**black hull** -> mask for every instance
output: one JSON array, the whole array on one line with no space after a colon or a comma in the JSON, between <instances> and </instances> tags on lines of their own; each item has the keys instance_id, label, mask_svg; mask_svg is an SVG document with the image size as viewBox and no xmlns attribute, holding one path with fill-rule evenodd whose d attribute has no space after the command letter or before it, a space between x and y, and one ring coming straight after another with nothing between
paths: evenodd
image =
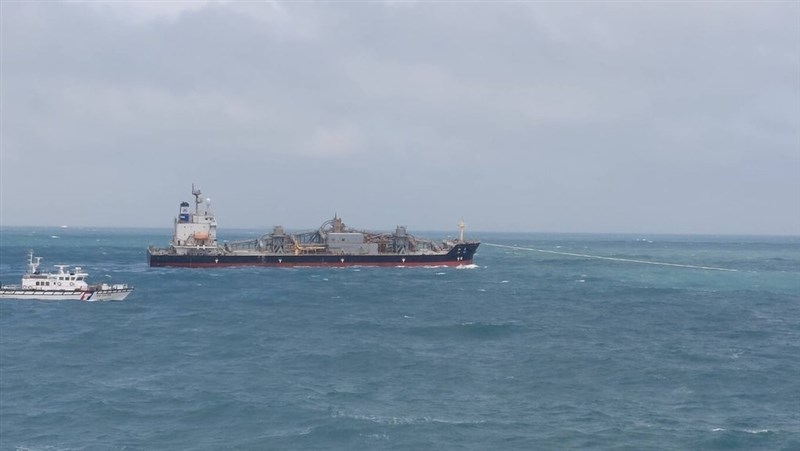
<instances>
[{"instance_id":1,"label":"black hull","mask_svg":"<svg viewBox=\"0 0 800 451\"><path fill-rule=\"evenodd\" d=\"M178 255L148 251L148 264L152 267L215 267L248 266L284 267L315 266L331 267L354 266L455 266L471 264L479 243L475 242L459 243L446 254L405 255L395 254L360 255L322 254L288 255L268 254L240 254L212 253L193 255Z\"/></svg>"}]
</instances>

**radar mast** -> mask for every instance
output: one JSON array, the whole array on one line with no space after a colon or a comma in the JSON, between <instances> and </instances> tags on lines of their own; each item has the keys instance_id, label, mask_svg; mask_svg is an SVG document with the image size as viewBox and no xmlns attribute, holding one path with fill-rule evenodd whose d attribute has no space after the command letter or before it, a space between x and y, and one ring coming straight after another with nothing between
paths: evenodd
<instances>
[{"instance_id":1,"label":"radar mast","mask_svg":"<svg viewBox=\"0 0 800 451\"><path fill-rule=\"evenodd\" d=\"M192 183L192 193L195 197L195 214L199 216L199 205L203 202L200 197L202 193L200 189L195 187L194 183L193 185Z\"/></svg>"}]
</instances>

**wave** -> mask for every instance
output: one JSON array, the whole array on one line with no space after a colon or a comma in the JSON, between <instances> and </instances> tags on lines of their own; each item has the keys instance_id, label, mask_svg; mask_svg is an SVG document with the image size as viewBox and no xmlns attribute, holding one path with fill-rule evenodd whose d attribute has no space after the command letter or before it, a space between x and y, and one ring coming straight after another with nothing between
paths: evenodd
<instances>
[{"instance_id":1,"label":"wave","mask_svg":"<svg viewBox=\"0 0 800 451\"><path fill-rule=\"evenodd\" d=\"M65 451L73 449L71 448L63 448L51 446L35 447L22 446L18 446L15 451Z\"/></svg>"},{"instance_id":2,"label":"wave","mask_svg":"<svg viewBox=\"0 0 800 451\"><path fill-rule=\"evenodd\" d=\"M400 425L440 424L465 425L481 424L485 422L484 420L458 419L449 419L426 416L394 416L371 414L365 414L349 413L338 409L331 412L331 418L343 418L371 422L376 424L393 426Z\"/></svg>"},{"instance_id":3,"label":"wave","mask_svg":"<svg viewBox=\"0 0 800 451\"><path fill-rule=\"evenodd\" d=\"M412 329L412 333L423 336L442 338L452 337L459 338L467 338L484 339L495 338L513 334L520 329L519 325L511 323L464 322L457 324L420 327Z\"/></svg>"},{"instance_id":4,"label":"wave","mask_svg":"<svg viewBox=\"0 0 800 451\"><path fill-rule=\"evenodd\" d=\"M280 430L272 432L269 432L264 435L267 437L274 438L297 437L308 435L314 431L314 427L303 427L301 428L294 428L286 430Z\"/></svg>"},{"instance_id":5,"label":"wave","mask_svg":"<svg viewBox=\"0 0 800 451\"><path fill-rule=\"evenodd\" d=\"M774 432L774 431L767 429L742 429L738 430L732 430L729 432L742 432L755 435L760 434L768 434ZM718 428L720 427L711 429L712 432L728 432L728 429L724 428Z\"/></svg>"}]
</instances>

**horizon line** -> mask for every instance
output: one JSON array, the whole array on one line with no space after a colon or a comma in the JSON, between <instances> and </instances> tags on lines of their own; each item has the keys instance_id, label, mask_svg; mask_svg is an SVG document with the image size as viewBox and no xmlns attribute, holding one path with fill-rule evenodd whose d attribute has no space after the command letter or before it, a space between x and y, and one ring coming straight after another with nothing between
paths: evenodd
<instances>
[{"instance_id":1,"label":"horizon line","mask_svg":"<svg viewBox=\"0 0 800 451\"><path fill-rule=\"evenodd\" d=\"M731 232L649 232L613 231L561 231L483 230L471 230L466 235L487 234L517 234L578 235L642 235L665 236L728 236L751 237L787 237L800 238L800 233L785 233L765 232L753 233ZM147 230L168 230L172 227L158 226L138 226L78 225L73 226L65 225L0 225L0 229L15 228L55 229L62 230L77 229L134 230L138 229ZM268 230L268 228L248 227L231 227L226 230L241 231ZM416 229L420 232L449 233L457 234L459 231L453 231L430 229ZM288 230L306 231L315 229L309 228L288 228ZM364 228L357 230L372 231L382 231L385 229L374 229Z\"/></svg>"}]
</instances>

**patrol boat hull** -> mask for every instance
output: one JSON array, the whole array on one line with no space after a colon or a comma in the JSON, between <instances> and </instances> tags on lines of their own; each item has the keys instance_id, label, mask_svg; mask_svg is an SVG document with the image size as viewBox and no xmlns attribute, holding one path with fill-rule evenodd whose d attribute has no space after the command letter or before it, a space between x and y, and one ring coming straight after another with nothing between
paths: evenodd
<instances>
[{"instance_id":1,"label":"patrol boat hull","mask_svg":"<svg viewBox=\"0 0 800 451\"><path fill-rule=\"evenodd\" d=\"M133 290L133 288L100 290L75 290L71 291L65 290L36 290L16 288L2 288L0 291L0 299L33 300L66 300L89 301L123 301Z\"/></svg>"}]
</instances>

